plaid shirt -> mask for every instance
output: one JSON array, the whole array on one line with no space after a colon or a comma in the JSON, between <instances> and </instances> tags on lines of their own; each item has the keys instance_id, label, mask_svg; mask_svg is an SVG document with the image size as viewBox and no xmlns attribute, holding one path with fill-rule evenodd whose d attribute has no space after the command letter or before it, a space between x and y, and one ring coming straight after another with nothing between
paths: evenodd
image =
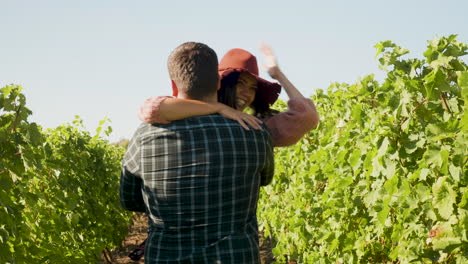
<instances>
[{"instance_id":1,"label":"plaid shirt","mask_svg":"<svg viewBox=\"0 0 468 264\"><path fill-rule=\"evenodd\" d=\"M176 121L169 124L142 124L133 137L124 158L120 193L122 206L128 210L146 212L149 217L149 235L145 250L145 263L259 263L258 230L256 215L259 187L268 184L273 177L274 167L271 138L266 129L246 131L236 122L217 115L208 115Z\"/></svg>"}]
</instances>

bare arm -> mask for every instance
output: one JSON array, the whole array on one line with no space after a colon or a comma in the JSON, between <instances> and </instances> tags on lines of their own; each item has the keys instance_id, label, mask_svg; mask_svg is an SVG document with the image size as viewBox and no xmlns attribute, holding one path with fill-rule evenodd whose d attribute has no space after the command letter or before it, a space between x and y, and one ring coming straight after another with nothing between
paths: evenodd
<instances>
[{"instance_id":1,"label":"bare arm","mask_svg":"<svg viewBox=\"0 0 468 264\"><path fill-rule=\"evenodd\" d=\"M288 95L289 99L298 98L305 98L300 92L289 80L285 75L280 69L277 62L276 58L270 46L266 45L267 44L262 44L260 48L265 58L265 63L263 66L272 78L278 81L284 89Z\"/></svg>"},{"instance_id":2,"label":"bare arm","mask_svg":"<svg viewBox=\"0 0 468 264\"><path fill-rule=\"evenodd\" d=\"M262 123L260 120L253 116L234 109L217 102L212 103L195 100L175 98L165 97L152 97L145 101L140 110L140 119L145 122L150 123L169 123L173 121L191 117L218 113L227 118L235 120L241 124L246 130L250 130L247 124L256 129L261 129L260 123Z\"/></svg>"},{"instance_id":3,"label":"bare arm","mask_svg":"<svg viewBox=\"0 0 468 264\"><path fill-rule=\"evenodd\" d=\"M169 98L161 102L159 109L160 113L159 113L162 118L169 121L173 121L196 116L207 115L217 113L220 111L221 107L218 103L207 103L202 101L186 99L173 98Z\"/></svg>"},{"instance_id":4,"label":"bare arm","mask_svg":"<svg viewBox=\"0 0 468 264\"><path fill-rule=\"evenodd\" d=\"M265 58L265 63L263 66L272 78L278 81L281 85L288 95L289 99L302 98L306 98L302 94L291 82L286 76L280 69L277 62L276 58L270 46L263 43L260 48ZM313 114L316 121L318 124L319 118L318 113L315 108L315 104L312 101L311 107L314 108Z\"/></svg>"}]
</instances>

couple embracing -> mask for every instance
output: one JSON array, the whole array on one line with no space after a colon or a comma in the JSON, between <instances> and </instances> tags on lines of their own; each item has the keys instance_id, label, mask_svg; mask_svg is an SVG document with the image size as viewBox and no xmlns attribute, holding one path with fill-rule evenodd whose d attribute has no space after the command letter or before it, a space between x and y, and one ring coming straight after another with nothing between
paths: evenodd
<instances>
[{"instance_id":1,"label":"couple embracing","mask_svg":"<svg viewBox=\"0 0 468 264\"><path fill-rule=\"evenodd\" d=\"M145 101L140 110L140 117L143 121L131 140L124 158L121 179L120 199L124 208L132 211L147 212L149 224L149 235L145 248L145 263L259 263L258 229L256 213L260 187L270 183L274 173L273 147L293 145L306 133L317 126L318 116L314 103L302 95L278 68L275 57L268 46L262 46L268 72L279 84L259 78L257 60L253 55L243 49L231 49L218 64L216 53L203 43L187 42L176 48L168 58L168 68L174 96L153 97ZM280 113L269 108L278 97L282 85L289 97L288 110ZM254 116L241 112L248 107L253 110Z\"/></svg>"}]
</instances>

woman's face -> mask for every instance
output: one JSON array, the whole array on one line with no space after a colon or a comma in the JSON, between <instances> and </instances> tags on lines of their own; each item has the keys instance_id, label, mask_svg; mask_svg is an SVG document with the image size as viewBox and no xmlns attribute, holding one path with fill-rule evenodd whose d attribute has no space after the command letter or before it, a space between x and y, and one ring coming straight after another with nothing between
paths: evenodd
<instances>
[{"instance_id":1,"label":"woman's face","mask_svg":"<svg viewBox=\"0 0 468 264\"><path fill-rule=\"evenodd\" d=\"M243 72L242 72L239 77L238 81L236 85L236 108L241 111L242 111L246 108L251 105L251 104L254 100L257 88L257 81L255 77L247 73Z\"/></svg>"}]
</instances>

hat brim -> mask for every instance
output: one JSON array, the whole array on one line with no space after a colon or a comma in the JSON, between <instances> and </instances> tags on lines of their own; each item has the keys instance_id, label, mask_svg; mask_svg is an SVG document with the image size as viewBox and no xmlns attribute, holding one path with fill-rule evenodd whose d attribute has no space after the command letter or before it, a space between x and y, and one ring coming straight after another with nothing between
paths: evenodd
<instances>
[{"instance_id":1,"label":"hat brim","mask_svg":"<svg viewBox=\"0 0 468 264\"><path fill-rule=\"evenodd\" d=\"M281 91L281 85L275 82L271 82L260 77L250 72L245 69L234 69L231 68L218 71L221 79L225 77L234 72L246 72L256 78L257 82L256 100L258 100L264 104L269 106L273 104L278 98Z\"/></svg>"}]
</instances>

